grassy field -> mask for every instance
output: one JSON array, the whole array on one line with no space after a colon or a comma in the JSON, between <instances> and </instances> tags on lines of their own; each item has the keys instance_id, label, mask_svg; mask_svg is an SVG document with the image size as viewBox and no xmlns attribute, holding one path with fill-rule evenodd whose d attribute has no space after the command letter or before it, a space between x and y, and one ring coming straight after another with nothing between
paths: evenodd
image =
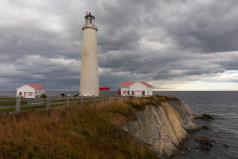
<instances>
[{"instance_id":1,"label":"grassy field","mask_svg":"<svg viewBox=\"0 0 238 159\"><path fill-rule=\"evenodd\" d=\"M68 107L64 107L47 111L35 111L25 112L18 114L4 114L0 115L0 158L13 159L11 158L32 159L103 159L152 159L156 158L155 154L148 149L146 145L140 143L127 133L120 128L122 126L127 122L136 119L135 113L144 109L146 105L158 105L158 100L156 96L152 98L140 98L111 100L99 103L95 105L91 104L79 105L75 104Z\"/></svg>"},{"instance_id":2,"label":"grassy field","mask_svg":"<svg viewBox=\"0 0 238 159\"><path fill-rule=\"evenodd\" d=\"M9 106L13 105L16 105L16 99L14 98L0 98L0 106L6 106L11 105Z\"/></svg>"}]
</instances>

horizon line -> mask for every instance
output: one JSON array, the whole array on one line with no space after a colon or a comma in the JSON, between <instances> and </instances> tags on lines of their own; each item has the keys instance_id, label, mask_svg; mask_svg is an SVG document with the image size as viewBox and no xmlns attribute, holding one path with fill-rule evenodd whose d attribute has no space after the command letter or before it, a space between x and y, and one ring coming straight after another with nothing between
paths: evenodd
<instances>
[{"instance_id":1,"label":"horizon line","mask_svg":"<svg viewBox=\"0 0 238 159\"><path fill-rule=\"evenodd\" d=\"M215 91L220 92L224 91L223 92L227 91L232 92L238 91L238 90L156 90L153 92L161 92L159 91L164 92L174 92L172 91L180 92L187 91L194 92L198 91L197 92L201 91L206 92L217 92ZM61 89L44 89L47 91L75 91L75 92L80 90ZM3 91L9 92L13 92L17 90L0 90L0 92L5 92ZM109 90L112 91L118 91L116 90Z\"/></svg>"}]
</instances>

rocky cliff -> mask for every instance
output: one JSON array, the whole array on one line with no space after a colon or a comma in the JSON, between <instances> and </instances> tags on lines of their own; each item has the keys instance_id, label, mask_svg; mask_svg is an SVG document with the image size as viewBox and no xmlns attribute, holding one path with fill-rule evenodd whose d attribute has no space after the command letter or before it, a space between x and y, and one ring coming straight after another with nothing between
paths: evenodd
<instances>
[{"instance_id":1,"label":"rocky cliff","mask_svg":"<svg viewBox=\"0 0 238 159\"><path fill-rule=\"evenodd\" d=\"M149 146L149 148L156 152L158 156L171 156L178 146L187 136L187 131L195 129L198 127L194 123L192 114L188 107L184 104L178 99L174 97L160 97L157 102L150 105L145 106L144 110L136 113L137 120L131 121L124 126L123 129L144 143Z\"/></svg>"}]
</instances>

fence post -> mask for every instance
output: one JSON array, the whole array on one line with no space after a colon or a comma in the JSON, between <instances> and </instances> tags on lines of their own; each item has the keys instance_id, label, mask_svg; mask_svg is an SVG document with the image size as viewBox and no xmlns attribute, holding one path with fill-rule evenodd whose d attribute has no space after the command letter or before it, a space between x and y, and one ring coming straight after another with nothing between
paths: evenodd
<instances>
[{"instance_id":1,"label":"fence post","mask_svg":"<svg viewBox=\"0 0 238 159\"><path fill-rule=\"evenodd\" d=\"M67 96L67 107L69 107L70 102L70 98L69 100L70 96L68 94Z\"/></svg>"},{"instance_id":2,"label":"fence post","mask_svg":"<svg viewBox=\"0 0 238 159\"><path fill-rule=\"evenodd\" d=\"M83 96L79 97L81 98L81 106L83 103Z\"/></svg>"},{"instance_id":3,"label":"fence post","mask_svg":"<svg viewBox=\"0 0 238 159\"><path fill-rule=\"evenodd\" d=\"M47 111L50 107L50 99L51 98L47 97Z\"/></svg>"},{"instance_id":4,"label":"fence post","mask_svg":"<svg viewBox=\"0 0 238 159\"><path fill-rule=\"evenodd\" d=\"M19 113L20 112L21 98L22 97L17 96L16 99L16 113Z\"/></svg>"},{"instance_id":5,"label":"fence post","mask_svg":"<svg viewBox=\"0 0 238 159\"><path fill-rule=\"evenodd\" d=\"M94 95L93 98L93 104L96 104L96 99Z\"/></svg>"}]
</instances>

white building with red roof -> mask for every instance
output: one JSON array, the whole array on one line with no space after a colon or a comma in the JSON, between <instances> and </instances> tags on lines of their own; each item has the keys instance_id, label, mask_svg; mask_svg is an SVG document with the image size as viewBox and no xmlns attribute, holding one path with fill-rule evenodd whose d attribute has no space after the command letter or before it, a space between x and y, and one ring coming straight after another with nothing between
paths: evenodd
<instances>
[{"instance_id":1,"label":"white building with red roof","mask_svg":"<svg viewBox=\"0 0 238 159\"><path fill-rule=\"evenodd\" d=\"M18 88L17 88L16 92L16 96L20 96L24 98L33 98L40 97L41 95L46 93L46 92L44 88L41 84L37 83L28 83L30 84L25 84Z\"/></svg>"},{"instance_id":2,"label":"white building with red roof","mask_svg":"<svg viewBox=\"0 0 238 159\"><path fill-rule=\"evenodd\" d=\"M122 83L120 85L120 89L119 91L120 95L125 96L139 96L137 97L146 96L152 96L153 94L153 89L157 88L152 85L146 82L142 81L135 82L127 81Z\"/></svg>"}]
</instances>

